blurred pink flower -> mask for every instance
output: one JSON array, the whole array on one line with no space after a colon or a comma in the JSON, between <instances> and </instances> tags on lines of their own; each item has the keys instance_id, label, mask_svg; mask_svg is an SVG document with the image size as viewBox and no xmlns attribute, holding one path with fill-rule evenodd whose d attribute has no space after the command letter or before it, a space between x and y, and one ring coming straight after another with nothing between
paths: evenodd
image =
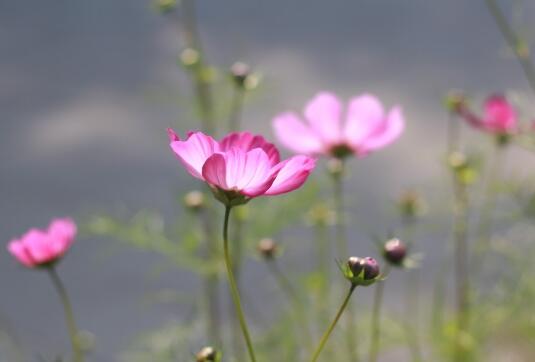
<instances>
[{"instance_id":1,"label":"blurred pink flower","mask_svg":"<svg viewBox=\"0 0 535 362\"><path fill-rule=\"evenodd\" d=\"M476 128L492 133L499 134L506 134L514 133L517 129L518 124L516 112L513 107L503 95L492 95L485 101L483 109L483 116L479 117L470 111L464 102L460 104L457 109L459 114L470 124Z\"/></svg>"},{"instance_id":2,"label":"blurred pink flower","mask_svg":"<svg viewBox=\"0 0 535 362\"><path fill-rule=\"evenodd\" d=\"M67 252L74 240L77 230L76 224L68 217L63 219L54 219L50 224L47 230L43 230L32 228L19 239L12 240L8 245L9 252L21 263L27 267L32 268L51 264L57 261Z\"/></svg>"},{"instance_id":3,"label":"blurred pink flower","mask_svg":"<svg viewBox=\"0 0 535 362\"><path fill-rule=\"evenodd\" d=\"M311 155L325 155L342 158L353 154L360 157L366 155L372 151L383 148L397 139L404 130L404 119L400 107L396 106L386 113L380 101L374 96L366 94L351 99L344 117L344 111L341 102L334 94L327 92L320 92L306 106L303 113L307 123L303 122L299 116L292 112L286 112L276 117L273 121L275 134L283 145L295 152Z\"/></svg>"},{"instance_id":4,"label":"blurred pink flower","mask_svg":"<svg viewBox=\"0 0 535 362\"><path fill-rule=\"evenodd\" d=\"M185 140L181 140L174 131L168 130L170 137L170 146L179 159L191 175L208 183L218 199L228 205L234 205L246 202L252 198L264 195L277 195L295 190L303 184L315 166L315 160L310 157L298 155L281 162L277 148L259 135L253 135L248 132L238 132L230 133L219 142L201 132L189 132Z\"/></svg>"}]
</instances>

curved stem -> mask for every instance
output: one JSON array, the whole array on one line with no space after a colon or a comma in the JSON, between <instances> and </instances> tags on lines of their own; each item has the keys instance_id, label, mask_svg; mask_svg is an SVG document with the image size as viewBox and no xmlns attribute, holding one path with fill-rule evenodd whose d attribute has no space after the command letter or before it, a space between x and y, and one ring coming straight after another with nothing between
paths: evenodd
<instances>
[{"instance_id":1,"label":"curved stem","mask_svg":"<svg viewBox=\"0 0 535 362\"><path fill-rule=\"evenodd\" d=\"M339 309L333 321L330 325L327 330L322 337L312 357L311 362L315 362L318 358L336 325L347 306L350 299L357 285L356 284L352 284L347 295Z\"/></svg>"},{"instance_id":2,"label":"curved stem","mask_svg":"<svg viewBox=\"0 0 535 362\"><path fill-rule=\"evenodd\" d=\"M338 258L344 260L349 255L345 218L345 213L343 189L343 176L345 172L345 161L340 159L341 166L339 171L333 175L333 190L335 214L336 218L335 225L335 238L337 245L337 250ZM359 357L356 351L356 346L357 340L356 336L354 315L353 310L349 306L348 311L346 341L347 342L348 354L352 362L353 361L358 361Z\"/></svg>"},{"instance_id":3,"label":"curved stem","mask_svg":"<svg viewBox=\"0 0 535 362\"><path fill-rule=\"evenodd\" d=\"M54 266L47 267L48 273L57 292L60 298L63 307L67 325L68 331L70 337L73 356L73 362L83 362L84 358L79 344L78 337L78 329L77 329L73 312L71 303L65 288Z\"/></svg>"},{"instance_id":4,"label":"curved stem","mask_svg":"<svg viewBox=\"0 0 535 362\"><path fill-rule=\"evenodd\" d=\"M377 361L379 351L380 335L380 324L381 310L384 291L385 283L384 280L378 282L376 286L374 295L372 316L371 331L370 351L369 360L371 362ZM385 278L389 272L389 268L388 263L385 267L384 274Z\"/></svg>"},{"instance_id":5,"label":"curved stem","mask_svg":"<svg viewBox=\"0 0 535 362\"><path fill-rule=\"evenodd\" d=\"M522 41L521 37L517 34L508 22L505 16L495 0L485 0L488 9L507 43L517 58L521 66L527 80L531 88L535 93L535 67L529 57L529 52L527 51L524 53L522 48L520 48Z\"/></svg>"},{"instance_id":6,"label":"curved stem","mask_svg":"<svg viewBox=\"0 0 535 362\"><path fill-rule=\"evenodd\" d=\"M309 326L306 318L303 313L304 311L303 306L304 304L302 299L299 294L292 285L284 273L279 267L278 263L274 260L268 260L267 262L269 269L274 276L281 289L286 296L289 301L293 306L295 317L298 323L302 328L303 334L303 338L307 347L310 346L311 338Z\"/></svg>"},{"instance_id":7,"label":"curved stem","mask_svg":"<svg viewBox=\"0 0 535 362\"><path fill-rule=\"evenodd\" d=\"M229 251L228 240L228 226L231 209L231 206L226 206L225 211L223 230L224 254L226 267L231 294L233 299L243 336L245 340L250 358L252 362L256 362L255 354L246 322L243 311L240 298L233 271L232 263Z\"/></svg>"}]
</instances>

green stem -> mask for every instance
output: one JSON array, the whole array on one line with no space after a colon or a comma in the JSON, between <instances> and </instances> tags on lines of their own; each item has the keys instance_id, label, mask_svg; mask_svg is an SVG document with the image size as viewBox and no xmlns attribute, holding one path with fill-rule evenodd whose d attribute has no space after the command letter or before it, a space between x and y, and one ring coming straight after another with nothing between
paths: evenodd
<instances>
[{"instance_id":1,"label":"green stem","mask_svg":"<svg viewBox=\"0 0 535 362\"><path fill-rule=\"evenodd\" d=\"M347 295L339 309L333 321L330 325L327 330L322 337L312 357L311 362L316 362L330 336L341 316L346 308L353 293L356 288L357 284L352 284Z\"/></svg>"},{"instance_id":2,"label":"green stem","mask_svg":"<svg viewBox=\"0 0 535 362\"><path fill-rule=\"evenodd\" d=\"M304 303L298 292L294 288L284 273L280 268L276 260L268 260L267 263L269 269L275 278L279 286L289 301L293 306L295 317L303 332L303 338L307 348L310 347L311 339L310 331L306 316L304 314Z\"/></svg>"},{"instance_id":3,"label":"green stem","mask_svg":"<svg viewBox=\"0 0 535 362\"><path fill-rule=\"evenodd\" d=\"M212 90L205 78L205 72L207 68L204 59L201 41L197 24L197 14L195 4L196 0L183 0L181 5L182 13L181 32L183 44L186 48L190 48L198 52L200 59L191 69L190 73L192 81L198 109L202 123L203 131L212 134L215 132L214 117L214 106Z\"/></svg>"},{"instance_id":4,"label":"green stem","mask_svg":"<svg viewBox=\"0 0 535 362\"><path fill-rule=\"evenodd\" d=\"M342 260L346 259L349 255L346 229L344 200L343 189L343 176L345 172L345 161L340 159L341 167L333 176L334 186L333 184L335 214L336 218L335 225L335 239L337 243L337 248L338 258ZM356 336L354 314L352 309L350 306L348 310L346 339L348 351L348 355L352 361L358 361L359 357L356 351L356 346L357 340Z\"/></svg>"},{"instance_id":5,"label":"green stem","mask_svg":"<svg viewBox=\"0 0 535 362\"><path fill-rule=\"evenodd\" d=\"M234 86L234 93L230 112L229 123L229 131L239 131L241 127L241 119L245 94L243 87L239 86Z\"/></svg>"},{"instance_id":6,"label":"green stem","mask_svg":"<svg viewBox=\"0 0 535 362\"><path fill-rule=\"evenodd\" d=\"M535 67L529 57L529 53L525 53L519 52L522 41L521 37L515 32L508 22L504 14L495 0L485 0L486 5L493 18L511 50L512 50L520 64L527 80L531 88L535 93Z\"/></svg>"},{"instance_id":7,"label":"green stem","mask_svg":"<svg viewBox=\"0 0 535 362\"><path fill-rule=\"evenodd\" d=\"M228 230L229 219L231 210L231 206L226 206L225 211L223 230L224 254L226 267L231 294L233 299L243 336L246 343L251 362L256 362L255 354L248 329L246 320L245 319L242 307L239 293L234 276L231 258L229 253Z\"/></svg>"},{"instance_id":8,"label":"green stem","mask_svg":"<svg viewBox=\"0 0 535 362\"><path fill-rule=\"evenodd\" d=\"M241 271L243 260L242 256L243 252L242 234L243 232L243 224L241 216L234 212L233 217L234 226L233 241L234 249L231 256L233 264L232 263L233 272L235 277L237 288L240 289ZM232 341L235 357L238 360L243 360L243 348L240 329L238 325L239 323L236 317L237 317L234 306L231 304L229 305L230 309L232 336Z\"/></svg>"},{"instance_id":9,"label":"green stem","mask_svg":"<svg viewBox=\"0 0 535 362\"><path fill-rule=\"evenodd\" d=\"M73 357L73 362L83 362L84 360L83 354L79 344L78 333L73 312L71 303L65 288L54 266L51 266L47 268L48 273L57 292L60 298L63 307L67 325L68 332L70 337L71 344Z\"/></svg>"},{"instance_id":10,"label":"green stem","mask_svg":"<svg viewBox=\"0 0 535 362\"><path fill-rule=\"evenodd\" d=\"M379 281L376 286L374 295L372 316L371 331L370 351L369 358L369 362L376 362L379 354L380 334L381 310L384 291L385 281ZM386 277L389 272L389 267L387 263L384 270L384 276Z\"/></svg>"},{"instance_id":11,"label":"green stem","mask_svg":"<svg viewBox=\"0 0 535 362\"><path fill-rule=\"evenodd\" d=\"M219 271L215 270L207 274L204 278L204 290L207 306L207 335L214 344L221 345L222 341L220 326L221 325L219 316L220 314L219 308L220 304L220 300L218 291L219 283ZM216 260L218 254L218 250L214 234L212 218L210 216L211 208L205 208L200 215L201 227L204 233L206 256L209 260Z\"/></svg>"}]
</instances>

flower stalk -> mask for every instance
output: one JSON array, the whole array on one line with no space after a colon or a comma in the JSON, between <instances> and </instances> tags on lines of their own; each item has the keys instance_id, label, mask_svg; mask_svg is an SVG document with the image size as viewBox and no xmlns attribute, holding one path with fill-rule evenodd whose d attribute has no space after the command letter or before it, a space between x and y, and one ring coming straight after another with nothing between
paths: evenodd
<instances>
[{"instance_id":1,"label":"flower stalk","mask_svg":"<svg viewBox=\"0 0 535 362\"><path fill-rule=\"evenodd\" d=\"M68 331L70 338L73 358L73 362L83 362L84 358L79 339L77 326L76 325L72 306L65 287L58 274L55 266L51 265L46 268L56 291L60 298L64 311Z\"/></svg>"},{"instance_id":2,"label":"flower stalk","mask_svg":"<svg viewBox=\"0 0 535 362\"><path fill-rule=\"evenodd\" d=\"M369 362L376 362L378 358L380 346L380 332L381 316L382 306L385 284L385 280L381 280L376 284L373 302L373 306L371 328L371 336L369 358ZM387 263L384 269L383 277L386 277L389 273L390 269L388 263Z\"/></svg>"},{"instance_id":3,"label":"flower stalk","mask_svg":"<svg viewBox=\"0 0 535 362\"><path fill-rule=\"evenodd\" d=\"M228 227L230 215L232 207L227 205L226 204L225 211L223 229L224 255L228 279L232 298L235 306L236 312L247 348L251 362L256 362L255 354L243 310L239 293L234 275L229 248L228 233Z\"/></svg>"},{"instance_id":4,"label":"flower stalk","mask_svg":"<svg viewBox=\"0 0 535 362\"><path fill-rule=\"evenodd\" d=\"M347 307L350 299L358 284L352 283L347 294L336 315L334 319L322 337L311 359L311 362L315 362L319 357L332 332L337 324L343 313Z\"/></svg>"}]
</instances>

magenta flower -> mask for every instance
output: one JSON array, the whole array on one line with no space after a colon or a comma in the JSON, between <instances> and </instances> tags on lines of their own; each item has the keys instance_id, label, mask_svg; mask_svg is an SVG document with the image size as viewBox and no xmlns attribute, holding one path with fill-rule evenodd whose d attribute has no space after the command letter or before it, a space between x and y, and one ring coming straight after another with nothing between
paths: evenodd
<instances>
[{"instance_id":1,"label":"magenta flower","mask_svg":"<svg viewBox=\"0 0 535 362\"><path fill-rule=\"evenodd\" d=\"M8 245L9 252L21 263L27 267L32 268L42 266L51 265L57 261L67 252L74 240L77 230L76 224L68 217L63 219L54 219L50 224L47 230L41 230L32 228L19 239L12 240Z\"/></svg>"},{"instance_id":2,"label":"magenta flower","mask_svg":"<svg viewBox=\"0 0 535 362\"><path fill-rule=\"evenodd\" d=\"M495 134L510 134L516 132L518 124L516 112L513 107L503 95L492 95L485 101L483 109L483 116L479 117L470 111L463 101L458 106L457 111L469 124L476 128Z\"/></svg>"},{"instance_id":3,"label":"magenta flower","mask_svg":"<svg viewBox=\"0 0 535 362\"><path fill-rule=\"evenodd\" d=\"M304 183L315 166L315 160L310 157L298 155L281 162L277 148L259 135L253 135L248 132L230 133L219 142L201 132L190 132L185 140L181 140L173 130L168 130L170 137L170 146L179 159L191 175L208 183L218 199L227 205L233 206L246 202L252 198L264 195L278 195L297 189Z\"/></svg>"},{"instance_id":4,"label":"magenta flower","mask_svg":"<svg viewBox=\"0 0 535 362\"><path fill-rule=\"evenodd\" d=\"M304 117L307 122L303 122L299 116L292 112L283 113L273 120L273 126L277 137L284 146L295 152L311 155L326 155L338 158L342 158L353 154L360 157L364 156L373 151L384 147L396 140L404 130L404 119L400 107L396 106L386 113L380 101L374 96L366 94L354 98L350 101L344 116L344 111L341 102L334 94L327 92L321 92L312 99L306 106L304 110Z\"/></svg>"}]
</instances>

